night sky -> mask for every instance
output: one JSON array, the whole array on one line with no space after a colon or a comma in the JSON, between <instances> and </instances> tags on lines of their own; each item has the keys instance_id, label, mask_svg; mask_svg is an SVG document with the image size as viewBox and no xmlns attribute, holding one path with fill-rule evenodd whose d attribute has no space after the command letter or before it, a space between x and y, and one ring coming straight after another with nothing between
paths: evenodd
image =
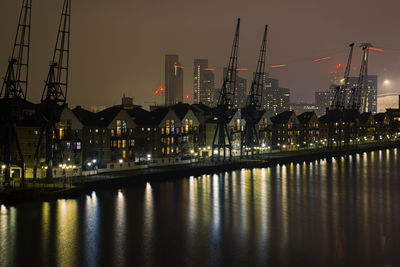
<instances>
[{"instance_id":1,"label":"night sky","mask_svg":"<svg viewBox=\"0 0 400 267\"><path fill-rule=\"evenodd\" d=\"M135 103L145 105L154 102L153 92L164 83L164 54L179 54L181 62L184 66L184 95L193 93L193 58L208 58L210 67L216 67L216 86L220 88L222 67L227 64L237 17L241 17L241 30L239 52L239 66L250 70L240 74L250 78L256 66L258 53L265 23L269 25L267 60L269 65L288 64L286 68L272 70L270 77L279 78L281 86L292 89L292 102L305 101L314 102L314 91L328 89L330 73L338 63L346 64L349 43L356 42L357 48L354 52L353 66L358 68L352 71L352 75L357 75L361 59L361 50L358 46L362 42L370 42L378 48L384 49L384 53L372 52L370 56L369 73L379 75L379 94L397 92L400 85L400 21L398 17L400 2L395 0L378 1L366 0L338 0L334 1L316 0L274 0L270 1L218 0L187 1L177 0L148 0L144 1L120 0L72 0L72 22L70 66L70 83L68 98L69 105L110 105L119 103L123 93L134 97ZM33 0L30 78L28 99L34 102L39 101L53 51L62 4L62 0ZM0 76L4 76L14 40L18 16L22 0L0 0ZM331 56L329 61L314 63L312 59ZM391 81L389 85L382 85L385 78Z\"/></svg>"}]
</instances>

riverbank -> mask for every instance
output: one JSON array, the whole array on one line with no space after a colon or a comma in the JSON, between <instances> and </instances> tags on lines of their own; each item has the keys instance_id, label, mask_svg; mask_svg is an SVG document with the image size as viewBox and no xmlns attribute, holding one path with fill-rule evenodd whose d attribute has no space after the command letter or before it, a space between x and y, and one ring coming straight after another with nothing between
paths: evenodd
<instances>
[{"instance_id":1,"label":"riverbank","mask_svg":"<svg viewBox=\"0 0 400 267\"><path fill-rule=\"evenodd\" d=\"M9 204L40 199L77 198L93 190L117 188L139 183L163 181L167 179L180 178L192 176L200 176L206 174L214 174L243 169L270 167L280 164L307 162L322 159L367 152L400 147L400 143L396 142L389 142L391 143L367 144L331 149L318 149L287 151L277 151L259 156L259 157L251 159L244 159L236 158L230 161L219 162L207 160L189 164L166 166L106 173L88 176L76 177L71 181L69 185L63 184L61 180L56 181L52 184L34 184L28 183L27 188L11 188L0 190L0 204Z\"/></svg>"}]
</instances>

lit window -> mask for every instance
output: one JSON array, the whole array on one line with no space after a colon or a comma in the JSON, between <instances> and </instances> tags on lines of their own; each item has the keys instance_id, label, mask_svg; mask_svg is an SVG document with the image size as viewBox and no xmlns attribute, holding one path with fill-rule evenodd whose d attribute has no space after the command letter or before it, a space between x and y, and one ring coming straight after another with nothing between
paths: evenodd
<instances>
[{"instance_id":1,"label":"lit window","mask_svg":"<svg viewBox=\"0 0 400 267\"><path fill-rule=\"evenodd\" d=\"M98 133L98 129L95 129L95 133Z\"/></svg>"},{"instance_id":2,"label":"lit window","mask_svg":"<svg viewBox=\"0 0 400 267\"><path fill-rule=\"evenodd\" d=\"M122 148L125 148L126 146L126 140L122 140Z\"/></svg>"},{"instance_id":3,"label":"lit window","mask_svg":"<svg viewBox=\"0 0 400 267\"><path fill-rule=\"evenodd\" d=\"M122 124L121 120L117 120L117 126L116 130L117 136L121 136Z\"/></svg>"}]
</instances>

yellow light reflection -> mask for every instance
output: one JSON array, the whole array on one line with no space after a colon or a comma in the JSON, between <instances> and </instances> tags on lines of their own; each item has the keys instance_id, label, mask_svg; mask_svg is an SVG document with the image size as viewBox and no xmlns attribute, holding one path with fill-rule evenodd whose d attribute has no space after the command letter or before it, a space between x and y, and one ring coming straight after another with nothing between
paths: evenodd
<instances>
[{"instance_id":1,"label":"yellow light reflection","mask_svg":"<svg viewBox=\"0 0 400 267\"><path fill-rule=\"evenodd\" d=\"M59 266L77 266L77 261L76 257L79 251L76 251L78 222L77 217L78 217L77 210L77 204L76 200L58 200L57 203L58 210L57 210L56 233L57 261Z\"/></svg>"}]
</instances>

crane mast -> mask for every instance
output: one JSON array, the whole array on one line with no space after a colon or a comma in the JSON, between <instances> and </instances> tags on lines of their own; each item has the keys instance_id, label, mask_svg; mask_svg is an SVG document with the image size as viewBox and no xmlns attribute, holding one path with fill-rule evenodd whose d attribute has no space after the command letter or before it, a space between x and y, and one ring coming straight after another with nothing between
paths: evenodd
<instances>
[{"instance_id":1,"label":"crane mast","mask_svg":"<svg viewBox=\"0 0 400 267\"><path fill-rule=\"evenodd\" d=\"M17 30L11 57L10 57L0 93L0 99L1 103L0 108L0 126L1 130L0 137L0 147L2 160L4 161L4 175L6 184L10 183L11 169L11 165L16 165L21 168L21 186L24 186L25 170L25 165L23 155L20 146L15 124L23 117L23 106L26 100L28 84L28 75L31 25L31 18L32 0L23 0L18 22ZM13 151L15 148L18 154L14 155Z\"/></svg>"},{"instance_id":2,"label":"crane mast","mask_svg":"<svg viewBox=\"0 0 400 267\"><path fill-rule=\"evenodd\" d=\"M347 93L346 90L348 86L348 81L350 73L351 67L352 58L354 46L354 42L349 45L350 49L349 55L344 75L344 77L340 85L335 88L335 92L333 100L331 104L331 109L341 110L345 109L346 103L346 97Z\"/></svg>"},{"instance_id":3,"label":"crane mast","mask_svg":"<svg viewBox=\"0 0 400 267\"><path fill-rule=\"evenodd\" d=\"M241 156L243 153L243 149L245 150L245 154L248 155L249 153L254 154L254 150L260 143L256 125L259 118L259 114L258 111L260 107L262 95L262 91L264 84L265 67L266 55L266 49L267 35L268 25L265 25L265 29L260 50L256 71L251 85L250 93L247 99L246 106L243 110L243 116L246 122L243 134L241 138Z\"/></svg>"},{"instance_id":4,"label":"crane mast","mask_svg":"<svg viewBox=\"0 0 400 267\"><path fill-rule=\"evenodd\" d=\"M39 137L39 141L35 151L34 162L34 178L36 178L37 172L37 164L42 142L43 136L45 133L46 161L46 176L47 180L51 180L53 176L53 165L57 151L55 151L55 143L60 140L56 125L60 120L61 113L66 104L67 97L68 83L69 58L70 38L71 0L64 0L63 6L56 42L53 58L50 65L41 100L41 113L43 120ZM58 146L58 150L60 150L60 146Z\"/></svg>"},{"instance_id":5,"label":"crane mast","mask_svg":"<svg viewBox=\"0 0 400 267\"><path fill-rule=\"evenodd\" d=\"M217 123L213 139L212 148L212 160L214 160L215 154L214 150L217 150L217 160L221 159L220 158L221 148L223 151L223 159L226 160L226 150L229 149L229 159L232 155L232 147L230 135L227 127L230 117L230 111L233 105L236 85L237 64L239 40L240 18L237 19L237 24L232 47L228 68L225 76L218 100L218 104L215 110L214 114L217 119Z\"/></svg>"},{"instance_id":6,"label":"crane mast","mask_svg":"<svg viewBox=\"0 0 400 267\"><path fill-rule=\"evenodd\" d=\"M370 43L362 43L361 45L363 52L362 62L361 64L358 81L356 86L352 90L352 94L350 100L350 104L349 108L363 112L367 111L367 102L368 80L368 63L369 49L373 45Z\"/></svg>"}]
</instances>

